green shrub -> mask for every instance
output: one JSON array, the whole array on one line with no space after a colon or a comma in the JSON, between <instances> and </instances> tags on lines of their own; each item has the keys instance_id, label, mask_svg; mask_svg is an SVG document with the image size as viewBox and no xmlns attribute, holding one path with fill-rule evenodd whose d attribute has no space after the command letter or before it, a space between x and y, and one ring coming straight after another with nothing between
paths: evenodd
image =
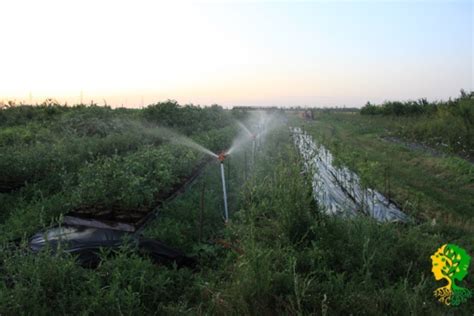
<instances>
[{"instance_id":1,"label":"green shrub","mask_svg":"<svg viewBox=\"0 0 474 316\"><path fill-rule=\"evenodd\" d=\"M215 105L208 107L202 107L191 105L180 106L176 101L168 100L169 101L150 105L145 109L143 111L143 116L147 121L155 123L161 126L172 128L177 130L187 135L223 128L233 124L230 116L222 107Z\"/></svg>"},{"instance_id":2,"label":"green shrub","mask_svg":"<svg viewBox=\"0 0 474 316\"><path fill-rule=\"evenodd\" d=\"M189 153L187 157L183 156L177 159L167 147L157 148L146 148L124 157L118 156L107 157L91 163L87 163L78 173L78 185L74 192L78 203L86 205L97 205L127 209L140 208L150 208L159 193L163 194L170 188L179 181L179 176L183 175L184 171L180 164L185 163L196 156Z\"/></svg>"}]
</instances>

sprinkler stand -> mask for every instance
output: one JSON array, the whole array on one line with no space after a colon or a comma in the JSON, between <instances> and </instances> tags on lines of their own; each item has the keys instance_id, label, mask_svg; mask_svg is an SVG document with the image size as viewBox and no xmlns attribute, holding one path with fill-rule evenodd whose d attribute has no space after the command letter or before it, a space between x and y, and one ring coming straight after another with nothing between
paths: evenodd
<instances>
[{"instance_id":1,"label":"sprinkler stand","mask_svg":"<svg viewBox=\"0 0 474 316\"><path fill-rule=\"evenodd\" d=\"M224 207L225 222L227 223L229 218L228 215L227 195L226 188L225 180L224 165L224 161L226 157L224 153L221 153L218 158L220 162L221 175L223 191Z\"/></svg>"}]
</instances>

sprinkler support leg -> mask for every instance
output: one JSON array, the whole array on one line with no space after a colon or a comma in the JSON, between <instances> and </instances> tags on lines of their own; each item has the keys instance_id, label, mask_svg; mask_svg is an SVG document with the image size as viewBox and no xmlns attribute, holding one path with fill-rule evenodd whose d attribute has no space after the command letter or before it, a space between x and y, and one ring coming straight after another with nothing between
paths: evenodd
<instances>
[{"instance_id":1,"label":"sprinkler support leg","mask_svg":"<svg viewBox=\"0 0 474 316\"><path fill-rule=\"evenodd\" d=\"M227 199L226 186L225 182L224 165L222 160L220 164L221 170L221 174L223 190L224 205L225 217L225 222L228 222L228 212Z\"/></svg>"},{"instance_id":2,"label":"sprinkler support leg","mask_svg":"<svg viewBox=\"0 0 474 316\"><path fill-rule=\"evenodd\" d=\"M247 151L244 151L244 179L246 182L247 178L247 170L248 166L247 159Z\"/></svg>"},{"instance_id":3,"label":"sprinkler support leg","mask_svg":"<svg viewBox=\"0 0 474 316\"><path fill-rule=\"evenodd\" d=\"M252 164L255 164L255 157L256 143L255 139L253 139L252 152Z\"/></svg>"}]
</instances>

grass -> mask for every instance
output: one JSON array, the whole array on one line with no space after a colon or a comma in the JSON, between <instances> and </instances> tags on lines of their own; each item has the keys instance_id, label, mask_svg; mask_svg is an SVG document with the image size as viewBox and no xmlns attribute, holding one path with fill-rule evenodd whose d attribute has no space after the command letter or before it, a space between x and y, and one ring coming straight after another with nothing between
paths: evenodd
<instances>
[{"instance_id":1,"label":"grass","mask_svg":"<svg viewBox=\"0 0 474 316\"><path fill-rule=\"evenodd\" d=\"M474 92L468 92L461 90L460 96L453 100L429 102L425 99L420 99L417 101L410 100L402 102L398 101L386 101L381 105L376 106L368 103L360 110L360 114L367 115L379 115L395 117L403 117L404 119L398 121L402 127L395 131L395 134L415 141L428 144L444 151L457 154L471 160L474 158Z\"/></svg>"},{"instance_id":2,"label":"grass","mask_svg":"<svg viewBox=\"0 0 474 316\"><path fill-rule=\"evenodd\" d=\"M103 255L103 261L96 270L81 268L71 256L42 253L34 256L26 250L25 238L37 230L60 218L66 203L71 200L73 192L63 191L43 196L41 188L29 185L22 191L2 196L6 204L16 206L2 220L0 259L0 314L82 314L140 314L295 315L382 314L470 315L474 312L473 305L465 304L458 307L446 307L436 301L432 293L441 284L432 278L430 256L443 243L455 243L474 254L471 216L472 197L461 194L472 190L472 170L466 162L455 157L433 157L423 152L412 151L379 138L394 122L380 118L363 118L341 114L327 114L312 122L305 122L303 127L331 149L340 163L347 164L360 173L365 183L387 193L418 221L410 224L382 224L368 218L343 219L322 214L312 196L310 184L301 172L301 161L291 141L287 126L281 125L268 135L257 152L255 163L250 165L251 148L247 147L225 161L229 192L230 222L225 226L222 219L223 205L219 169L217 163L210 163L201 175L186 192L163 205L158 217L143 232L146 237L161 239L169 245L183 250L198 259L195 269L153 265L148 259L138 256L131 245L126 245L112 256ZM5 242L12 237L25 237L20 248L12 248ZM390 193L380 177L387 173L384 167L389 165ZM472 289L473 277L471 272L462 283ZM134 151L123 156L133 157L141 151ZM291 124L301 124L295 117ZM436 179L444 181L444 186L437 183ZM432 226L432 217L438 220Z\"/></svg>"},{"instance_id":3,"label":"grass","mask_svg":"<svg viewBox=\"0 0 474 316\"><path fill-rule=\"evenodd\" d=\"M368 117L355 114L337 113L320 113L314 122L305 122L303 126L320 142L329 148L333 152L340 163L348 166L360 174L362 178L369 186L373 186L397 202L405 210L410 214L424 221L435 219L444 222L448 222L472 229L473 225L472 218L474 210L474 166L469 162L454 155L433 155L432 153L410 148L402 144L390 142L382 138L398 127L399 120L388 117Z\"/></svg>"},{"instance_id":4,"label":"grass","mask_svg":"<svg viewBox=\"0 0 474 316\"><path fill-rule=\"evenodd\" d=\"M299 160L285 132L281 130L267 146L266 152L261 155L253 176L243 189L241 209L229 227L230 235L228 239L238 241L242 254L233 260L227 261L226 274L209 285L208 292L213 293L210 312L220 314L367 314L371 315L390 314L472 314L472 307L466 305L453 309L449 309L437 303L432 294L436 284L430 273L431 268L429 256L443 243L449 240L464 245L473 239L440 225L433 227L429 223L412 225L380 224L368 218L345 220L320 214L311 196L308 184L303 177L299 177L300 167ZM467 284L472 283L472 277L466 280Z\"/></svg>"}]
</instances>

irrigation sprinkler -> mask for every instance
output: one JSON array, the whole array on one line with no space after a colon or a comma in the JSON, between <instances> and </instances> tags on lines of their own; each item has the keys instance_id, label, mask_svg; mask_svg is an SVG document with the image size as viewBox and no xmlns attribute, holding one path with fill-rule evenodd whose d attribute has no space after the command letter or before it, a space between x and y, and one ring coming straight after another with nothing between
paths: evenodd
<instances>
[{"instance_id":1,"label":"irrigation sprinkler","mask_svg":"<svg viewBox=\"0 0 474 316\"><path fill-rule=\"evenodd\" d=\"M225 221L227 224L228 220L228 214L227 197L225 180L224 165L224 161L226 157L227 156L225 152L223 152L218 155L218 160L220 161L221 177L222 181L223 193L225 217Z\"/></svg>"}]
</instances>

